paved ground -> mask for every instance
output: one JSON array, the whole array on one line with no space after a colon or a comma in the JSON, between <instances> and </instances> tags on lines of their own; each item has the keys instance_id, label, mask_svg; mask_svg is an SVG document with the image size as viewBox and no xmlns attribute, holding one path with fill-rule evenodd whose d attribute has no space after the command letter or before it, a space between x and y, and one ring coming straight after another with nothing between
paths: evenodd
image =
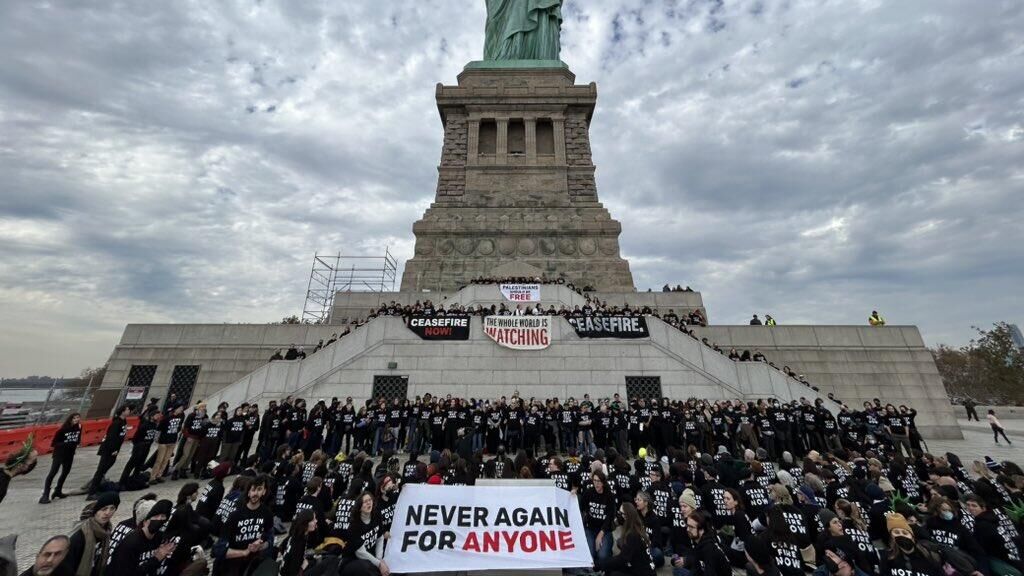
<instances>
[{"instance_id":1,"label":"paved ground","mask_svg":"<svg viewBox=\"0 0 1024 576\"><path fill-rule=\"evenodd\" d=\"M76 524L81 510L86 504L84 496L74 496L45 505L38 504L44 478L50 467L50 456L44 456L31 474L13 479L6 499L0 505L0 536L15 533L19 535L17 550L19 573L33 561L34 555L45 540L52 535L69 532ZM973 460L989 455L998 460L1024 461L1024 421L1006 421L1007 431L1014 443L1011 447L1004 444L995 447L987 424L959 420L965 436L964 440L933 440L927 443L931 453L954 452L960 456L969 469ZM98 460L95 447L80 449L66 484L66 489L78 489L91 478ZM174 501L178 490L186 481L162 483L150 489L160 497ZM124 502L113 519L116 524L131 514L132 503L145 492L123 493ZM109 475L119 475L130 450L127 446Z\"/></svg>"}]
</instances>

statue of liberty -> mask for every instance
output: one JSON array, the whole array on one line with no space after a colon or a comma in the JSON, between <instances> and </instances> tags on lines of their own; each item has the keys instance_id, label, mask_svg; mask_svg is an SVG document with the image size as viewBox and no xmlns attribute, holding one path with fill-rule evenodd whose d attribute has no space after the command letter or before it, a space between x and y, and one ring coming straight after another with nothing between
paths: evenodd
<instances>
[{"instance_id":1,"label":"statue of liberty","mask_svg":"<svg viewBox=\"0 0 1024 576\"><path fill-rule=\"evenodd\" d=\"M560 60L560 28L562 20L561 9L562 0L486 0L488 20L487 18L484 61L505 60Z\"/></svg>"}]
</instances>

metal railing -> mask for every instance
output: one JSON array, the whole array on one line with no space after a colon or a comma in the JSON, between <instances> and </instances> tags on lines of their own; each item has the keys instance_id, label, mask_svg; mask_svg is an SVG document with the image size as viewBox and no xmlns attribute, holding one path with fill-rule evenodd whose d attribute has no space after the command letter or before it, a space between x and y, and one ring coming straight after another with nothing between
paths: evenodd
<instances>
[{"instance_id":1,"label":"metal railing","mask_svg":"<svg viewBox=\"0 0 1024 576\"><path fill-rule=\"evenodd\" d=\"M80 386L68 387L55 379L50 387L0 386L0 429L8 429L31 426L60 423L71 413L76 412L84 414L90 407L95 390L92 386Z\"/></svg>"}]
</instances>

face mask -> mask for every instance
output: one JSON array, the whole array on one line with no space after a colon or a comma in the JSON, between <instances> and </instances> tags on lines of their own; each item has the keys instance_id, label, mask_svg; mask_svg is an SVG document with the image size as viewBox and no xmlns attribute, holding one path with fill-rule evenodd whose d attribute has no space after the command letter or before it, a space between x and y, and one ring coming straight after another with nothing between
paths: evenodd
<instances>
[{"instance_id":1,"label":"face mask","mask_svg":"<svg viewBox=\"0 0 1024 576\"><path fill-rule=\"evenodd\" d=\"M943 511L939 514L943 520L950 521L954 519L954 513L950 511Z\"/></svg>"},{"instance_id":2,"label":"face mask","mask_svg":"<svg viewBox=\"0 0 1024 576\"><path fill-rule=\"evenodd\" d=\"M903 536L895 537L895 542L897 546L905 553L909 553L913 551L915 547L914 541L908 537Z\"/></svg>"},{"instance_id":3,"label":"face mask","mask_svg":"<svg viewBox=\"0 0 1024 576\"><path fill-rule=\"evenodd\" d=\"M825 561L825 565L827 568L829 573L833 574L837 574L840 568L840 566L830 558L826 557Z\"/></svg>"},{"instance_id":4,"label":"face mask","mask_svg":"<svg viewBox=\"0 0 1024 576\"><path fill-rule=\"evenodd\" d=\"M165 522L164 520L151 520L149 523L149 531L153 534L157 534L161 532Z\"/></svg>"}]
</instances>

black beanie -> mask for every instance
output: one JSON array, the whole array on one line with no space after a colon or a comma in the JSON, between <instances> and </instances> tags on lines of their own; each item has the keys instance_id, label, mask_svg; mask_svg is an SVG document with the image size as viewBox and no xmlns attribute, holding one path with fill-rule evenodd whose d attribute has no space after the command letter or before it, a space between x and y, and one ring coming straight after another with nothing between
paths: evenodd
<instances>
[{"instance_id":1,"label":"black beanie","mask_svg":"<svg viewBox=\"0 0 1024 576\"><path fill-rule=\"evenodd\" d=\"M159 515L170 516L173 510L173 503L169 500L163 499L165 500L159 500L150 510L145 519L149 519Z\"/></svg>"},{"instance_id":2,"label":"black beanie","mask_svg":"<svg viewBox=\"0 0 1024 576\"><path fill-rule=\"evenodd\" d=\"M93 515L108 506L114 506L116 509L120 504L120 498L118 492L106 492L99 495L96 499L93 508Z\"/></svg>"}]
</instances>

